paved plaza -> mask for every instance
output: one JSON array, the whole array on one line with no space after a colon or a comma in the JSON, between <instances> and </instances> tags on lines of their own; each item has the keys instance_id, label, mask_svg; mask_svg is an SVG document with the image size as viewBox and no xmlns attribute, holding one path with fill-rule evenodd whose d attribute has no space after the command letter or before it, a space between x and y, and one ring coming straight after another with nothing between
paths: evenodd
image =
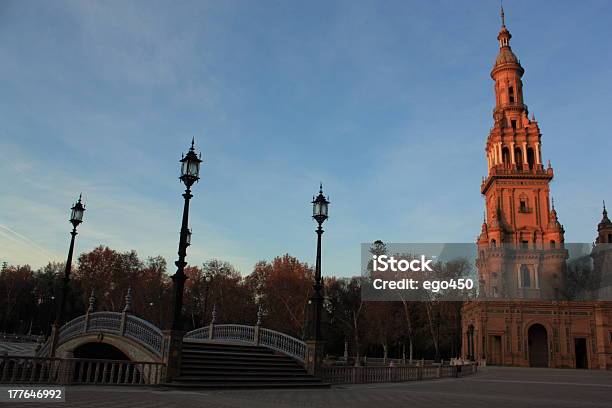
<instances>
[{"instance_id":1,"label":"paved plaza","mask_svg":"<svg viewBox=\"0 0 612 408\"><path fill-rule=\"evenodd\" d=\"M483 369L475 376L456 379L446 379L418 382L387 384L369 384L338 386L327 389L259 390L203 391L180 391L163 388L84 386L67 388L67 400L65 404L24 403L14 404L6 403L2 406L26 407L52 406L99 408L116 408L175 407L179 408L206 407L363 407L373 408L394 407L492 407L496 408L539 407L554 408L571 407L612 407L612 372L577 370L539 369L489 367Z\"/></svg>"}]
</instances>

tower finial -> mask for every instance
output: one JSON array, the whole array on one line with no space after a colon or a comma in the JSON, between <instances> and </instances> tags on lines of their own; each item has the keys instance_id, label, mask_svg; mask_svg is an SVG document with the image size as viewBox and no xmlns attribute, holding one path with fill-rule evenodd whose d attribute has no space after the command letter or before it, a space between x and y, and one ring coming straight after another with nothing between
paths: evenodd
<instances>
[{"instance_id":1,"label":"tower finial","mask_svg":"<svg viewBox=\"0 0 612 408\"><path fill-rule=\"evenodd\" d=\"M555 206L554 197L551 198L552 202L552 208L553 212L555 210Z\"/></svg>"},{"instance_id":2,"label":"tower finial","mask_svg":"<svg viewBox=\"0 0 612 408\"><path fill-rule=\"evenodd\" d=\"M320 182L320 194L322 194L323 193L322 188L322 182Z\"/></svg>"},{"instance_id":3,"label":"tower finial","mask_svg":"<svg viewBox=\"0 0 612 408\"><path fill-rule=\"evenodd\" d=\"M606 217L607 215L607 211L605 203L605 200L603 200L603 213Z\"/></svg>"},{"instance_id":4,"label":"tower finial","mask_svg":"<svg viewBox=\"0 0 612 408\"><path fill-rule=\"evenodd\" d=\"M505 15L503 7L503 3L504 2L500 1L500 14L502 23L502 27L505 27Z\"/></svg>"},{"instance_id":5,"label":"tower finial","mask_svg":"<svg viewBox=\"0 0 612 408\"><path fill-rule=\"evenodd\" d=\"M190 150L194 150L195 138L193 135L192 138L191 146Z\"/></svg>"}]
</instances>

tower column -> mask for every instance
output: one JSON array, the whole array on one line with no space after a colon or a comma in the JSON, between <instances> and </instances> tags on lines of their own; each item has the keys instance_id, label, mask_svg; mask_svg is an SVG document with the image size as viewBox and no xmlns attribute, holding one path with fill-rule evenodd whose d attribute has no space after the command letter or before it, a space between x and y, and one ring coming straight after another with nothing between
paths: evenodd
<instances>
[{"instance_id":1,"label":"tower column","mask_svg":"<svg viewBox=\"0 0 612 408\"><path fill-rule=\"evenodd\" d=\"M515 144L513 141L510 145L511 147L510 151L511 155L511 159L513 167L515 164L516 166L515 155L514 148Z\"/></svg>"},{"instance_id":2,"label":"tower column","mask_svg":"<svg viewBox=\"0 0 612 408\"><path fill-rule=\"evenodd\" d=\"M522 148L523 162L523 167L528 166L527 149L527 143L525 142L522 143L523 149Z\"/></svg>"},{"instance_id":3,"label":"tower column","mask_svg":"<svg viewBox=\"0 0 612 408\"><path fill-rule=\"evenodd\" d=\"M536 143L535 145L535 149L536 163L537 165L541 165L540 148L540 143Z\"/></svg>"}]
</instances>

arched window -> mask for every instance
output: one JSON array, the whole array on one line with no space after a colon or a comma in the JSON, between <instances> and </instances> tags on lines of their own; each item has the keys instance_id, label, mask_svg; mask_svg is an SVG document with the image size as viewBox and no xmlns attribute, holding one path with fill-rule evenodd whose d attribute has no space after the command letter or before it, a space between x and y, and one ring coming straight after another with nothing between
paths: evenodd
<instances>
[{"instance_id":1,"label":"arched window","mask_svg":"<svg viewBox=\"0 0 612 408\"><path fill-rule=\"evenodd\" d=\"M529 168L530 170L534 168L535 160L535 156L534 151L532 148L528 148L527 151L527 157Z\"/></svg>"},{"instance_id":2,"label":"arched window","mask_svg":"<svg viewBox=\"0 0 612 408\"><path fill-rule=\"evenodd\" d=\"M494 249L496 246L496 241L497 240L493 239L491 241L491 245Z\"/></svg>"},{"instance_id":3,"label":"arched window","mask_svg":"<svg viewBox=\"0 0 612 408\"><path fill-rule=\"evenodd\" d=\"M556 242L555 240L551 240L550 242L550 246L552 249L556 248Z\"/></svg>"},{"instance_id":4,"label":"arched window","mask_svg":"<svg viewBox=\"0 0 612 408\"><path fill-rule=\"evenodd\" d=\"M510 158L510 152L508 148L506 147L505 146L502 150L502 157L503 163L507 166L509 165L511 161Z\"/></svg>"},{"instance_id":5,"label":"arched window","mask_svg":"<svg viewBox=\"0 0 612 408\"><path fill-rule=\"evenodd\" d=\"M511 85L509 88L509 101L510 103L514 103L515 101L514 89Z\"/></svg>"},{"instance_id":6,"label":"arched window","mask_svg":"<svg viewBox=\"0 0 612 408\"><path fill-rule=\"evenodd\" d=\"M608 234L608 243L612 243L612 234Z\"/></svg>"},{"instance_id":7,"label":"arched window","mask_svg":"<svg viewBox=\"0 0 612 408\"><path fill-rule=\"evenodd\" d=\"M520 269L521 277L521 286L524 288L530 288L531 286L531 278L530 271L527 265L523 264Z\"/></svg>"},{"instance_id":8,"label":"arched window","mask_svg":"<svg viewBox=\"0 0 612 408\"><path fill-rule=\"evenodd\" d=\"M523 158L521 149L517 147L516 149L515 147L515 159L516 165L519 170L522 169L522 163Z\"/></svg>"}]
</instances>

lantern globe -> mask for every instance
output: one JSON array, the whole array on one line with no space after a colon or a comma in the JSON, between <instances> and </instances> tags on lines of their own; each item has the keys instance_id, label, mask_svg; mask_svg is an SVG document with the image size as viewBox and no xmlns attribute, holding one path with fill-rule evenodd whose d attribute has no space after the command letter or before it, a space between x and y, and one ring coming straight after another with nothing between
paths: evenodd
<instances>
[{"instance_id":1,"label":"lantern globe","mask_svg":"<svg viewBox=\"0 0 612 408\"><path fill-rule=\"evenodd\" d=\"M80 194L78 201L75 203L71 209L71 216L69 221L72 223L75 228L76 228L76 226L83 222L83 217L85 209L85 208L81 200L81 196Z\"/></svg>"},{"instance_id":2,"label":"lantern globe","mask_svg":"<svg viewBox=\"0 0 612 408\"><path fill-rule=\"evenodd\" d=\"M314 197L312 202L313 206L313 218L321 225L328 217L328 208L329 202L327 198L323 195L322 186L321 184L320 189L318 196Z\"/></svg>"},{"instance_id":3,"label":"lantern globe","mask_svg":"<svg viewBox=\"0 0 612 408\"><path fill-rule=\"evenodd\" d=\"M187 154L183 155L182 159L180 160L181 164L181 174L179 178L184 182L187 187L190 187L194 183L199 180L200 166L202 162L201 155L196 154L194 145L194 141L192 138L192 143L190 148Z\"/></svg>"}]
</instances>

